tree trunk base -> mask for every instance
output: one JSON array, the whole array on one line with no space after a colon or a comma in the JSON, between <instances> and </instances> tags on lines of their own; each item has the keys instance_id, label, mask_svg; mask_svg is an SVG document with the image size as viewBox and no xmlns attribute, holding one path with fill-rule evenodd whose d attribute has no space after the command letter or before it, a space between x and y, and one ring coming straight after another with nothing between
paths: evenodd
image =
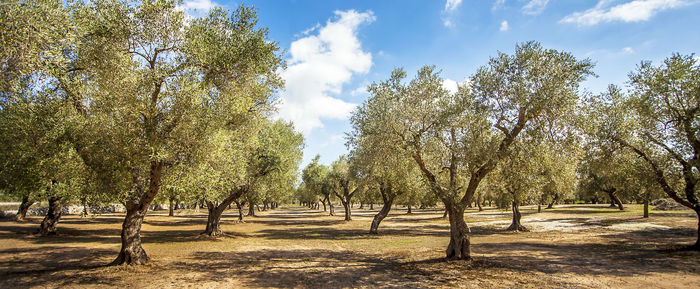
<instances>
[{"instance_id":1,"label":"tree trunk base","mask_svg":"<svg viewBox=\"0 0 700 289\"><path fill-rule=\"evenodd\" d=\"M47 214L42 221L38 233L42 236L57 235L57 224L59 221L62 214L62 210L61 199L53 197L49 199L49 208Z\"/></svg>"},{"instance_id":2,"label":"tree trunk base","mask_svg":"<svg viewBox=\"0 0 700 289\"><path fill-rule=\"evenodd\" d=\"M525 227L519 224L513 224L513 223L505 230L509 231L522 232L529 232L529 230Z\"/></svg>"},{"instance_id":3,"label":"tree trunk base","mask_svg":"<svg viewBox=\"0 0 700 289\"><path fill-rule=\"evenodd\" d=\"M446 251L446 259L451 260L473 260L471 256L470 247L470 241L468 236L464 236L457 239L451 238L450 242Z\"/></svg>"},{"instance_id":4,"label":"tree trunk base","mask_svg":"<svg viewBox=\"0 0 700 289\"><path fill-rule=\"evenodd\" d=\"M206 235L212 237L217 237L225 235L223 234L225 233L221 230L206 230L203 232L199 234L202 235Z\"/></svg>"},{"instance_id":5,"label":"tree trunk base","mask_svg":"<svg viewBox=\"0 0 700 289\"><path fill-rule=\"evenodd\" d=\"M125 265L143 265L148 264L149 258L139 243L138 247L133 248L129 249L125 249L120 252L118 256L113 262L109 264L110 266Z\"/></svg>"}]
</instances>

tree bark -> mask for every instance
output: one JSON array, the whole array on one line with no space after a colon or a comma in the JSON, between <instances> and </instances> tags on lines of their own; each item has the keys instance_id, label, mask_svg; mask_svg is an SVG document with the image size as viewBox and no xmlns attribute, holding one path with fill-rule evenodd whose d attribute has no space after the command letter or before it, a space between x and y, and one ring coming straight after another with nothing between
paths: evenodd
<instances>
[{"instance_id":1,"label":"tree bark","mask_svg":"<svg viewBox=\"0 0 700 289\"><path fill-rule=\"evenodd\" d=\"M124 264L131 265L142 265L147 263L149 259L141 244L140 230L150 204L158 193L160 189L161 176L164 164L160 161L151 161L149 180L147 191L143 192L135 192L137 195L129 200L125 203L126 211L126 215L122 226L121 237L122 244L120 252L118 256L110 265L120 265Z\"/></svg>"},{"instance_id":2,"label":"tree bark","mask_svg":"<svg viewBox=\"0 0 700 289\"><path fill-rule=\"evenodd\" d=\"M329 197L325 196L321 203L323 204L324 212L328 211L327 210L326 202L328 198Z\"/></svg>"},{"instance_id":3,"label":"tree bark","mask_svg":"<svg viewBox=\"0 0 700 289\"><path fill-rule=\"evenodd\" d=\"M174 209L173 205L174 201L172 197L170 198L169 199L169 216L174 216Z\"/></svg>"},{"instance_id":4,"label":"tree bark","mask_svg":"<svg viewBox=\"0 0 700 289\"><path fill-rule=\"evenodd\" d=\"M333 204L330 199L329 197L328 201L329 211L329 216L335 216L335 212Z\"/></svg>"},{"instance_id":5,"label":"tree bark","mask_svg":"<svg viewBox=\"0 0 700 289\"><path fill-rule=\"evenodd\" d=\"M370 203L370 210L373 210L373 207L374 203L372 203L374 202Z\"/></svg>"},{"instance_id":6,"label":"tree bark","mask_svg":"<svg viewBox=\"0 0 700 289\"><path fill-rule=\"evenodd\" d=\"M442 217L443 219L447 217L448 215L448 211L449 211L446 207L444 213Z\"/></svg>"},{"instance_id":7,"label":"tree bark","mask_svg":"<svg viewBox=\"0 0 700 289\"><path fill-rule=\"evenodd\" d=\"M644 201L644 210L643 217L645 218L649 218L649 201L650 200L646 199Z\"/></svg>"},{"instance_id":8,"label":"tree bark","mask_svg":"<svg viewBox=\"0 0 700 289\"><path fill-rule=\"evenodd\" d=\"M216 206L212 201L206 201L208 211L208 215L207 224L204 232L199 235L218 236L224 234L220 228L220 219L222 214L224 210L220 209L222 206Z\"/></svg>"},{"instance_id":9,"label":"tree bark","mask_svg":"<svg viewBox=\"0 0 700 289\"><path fill-rule=\"evenodd\" d=\"M624 210L623 205L620 200L615 193L617 189L616 188L612 188L612 189L604 191L609 195L611 203L611 207L615 207L617 204L617 206L619 209L620 210Z\"/></svg>"},{"instance_id":10,"label":"tree bark","mask_svg":"<svg viewBox=\"0 0 700 289\"><path fill-rule=\"evenodd\" d=\"M523 226L522 226L520 222L521 218L521 214L519 210L519 205L518 203L515 199L512 203L512 221L511 225L507 228L507 230L514 231L519 231L528 232L529 230Z\"/></svg>"},{"instance_id":11,"label":"tree bark","mask_svg":"<svg viewBox=\"0 0 700 289\"><path fill-rule=\"evenodd\" d=\"M385 197L386 193L382 193L382 196L384 203L382 207L378 213L374 216L370 229L369 234L378 234L377 230L379 225L383 219L387 216L391 209L392 204L394 200L394 197L390 195Z\"/></svg>"},{"instance_id":12,"label":"tree bark","mask_svg":"<svg viewBox=\"0 0 700 289\"><path fill-rule=\"evenodd\" d=\"M352 204L347 201L341 201L343 205L345 210L344 215L344 220L347 221L351 221L351 206Z\"/></svg>"},{"instance_id":13,"label":"tree bark","mask_svg":"<svg viewBox=\"0 0 700 289\"><path fill-rule=\"evenodd\" d=\"M558 194L554 194L554 198L552 200L548 205L546 208L547 209L552 209L554 204L556 203L559 197L559 195Z\"/></svg>"},{"instance_id":14,"label":"tree bark","mask_svg":"<svg viewBox=\"0 0 700 289\"><path fill-rule=\"evenodd\" d=\"M248 216L254 216L252 217L256 216L255 213L255 204L254 206L253 202L249 202L249 205Z\"/></svg>"},{"instance_id":15,"label":"tree bark","mask_svg":"<svg viewBox=\"0 0 700 289\"><path fill-rule=\"evenodd\" d=\"M47 213L45 217L42 221L40 227L39 232L41 236L55 235L57 234L57 230L56 226L62 214L61 197L49 197L49 207Z\"/></svg>"},{"instance_id":16,"label":"tree bark","mask_svg":"<svg viewBox=\"0 0 700 289\"><path fill-rule=\"evenodd\" d=\"M541 213L541 211L542 207L541 209L541 204L538 204L538 213Z\"/></svg>"},{"instance_id":17,"label":"tree bark","mask_svg":"<svg viewBox=\"0 0 700 289\"><path fill-rule=\"evenodd\" d=\"M470 238L469 236L470 230L464 219L464 209L454 204L445 204L448 213L450 224L450 242L446 251L446 257L449 259L454 259L471 260L470 242Z\"/></svg>"},{"instance_id":18,"label":"tree bark","mask_svg":"<svg viewBox=\"0 0 700 289\"><path fill-rule=\"evenodd\" d=\"M17 213L15 217L15 221L21 221L25 220L28 209L32 206L34 202L29 200L29 195L25 195L24 197L23 195L22 201L20 205Z\"/></svg>"},{"instance_id":19,"label":"tree bark","mask_svg":"<svg viewBox=\"0 0 700 289\"><path fill-rule=\"evenodd\" d=\"M83 208L83 212L81 213L81 217L88 216L89 214L89 210L86 198L84 197L82 198L81 199L81 204Z\"/></svg>"},{"instance_id":20,"label":"tree bark","mask_svg":"<svg viewBox=\"0 0 700 289\"><path fill-rule=\"evenodd\" d=\"M237 200L233 201L235 202L238 210L238 220L239 222L243 222L243 213L242 204Z\"/></svg>"},{"instance_id":21,"label":"tree bark","mask_svg":"<svg viewBox=\"0 0 700 289\"><path fill-rule=\"evenodd\" d=\"M136 207L131 205L127 207L127 212L122 227L121 237L122 245L119 255L112 263L112 265L120 265L124 264L133 265L142 265L148 262L149 258L141 245L140 231L142 223L148 209L148 205L141 207Z\"/></svg>"},{"instance_id":22,"label":"tree bark","mask_svg":"<svg viewBox=\"0 0 700 289\"><path fill-rule=\"evenodd\" d=\"M201 233L202 235L217 236L223 235L223 232L220 228L220 220L223 213L228 207L244 193L245 189L237 189L232 192L230 192L229 196L220 203L218 205L211 201L206 201L207 206L208 210L208 218L207 225L205 231Z\"/></svg>"}]
</instances>

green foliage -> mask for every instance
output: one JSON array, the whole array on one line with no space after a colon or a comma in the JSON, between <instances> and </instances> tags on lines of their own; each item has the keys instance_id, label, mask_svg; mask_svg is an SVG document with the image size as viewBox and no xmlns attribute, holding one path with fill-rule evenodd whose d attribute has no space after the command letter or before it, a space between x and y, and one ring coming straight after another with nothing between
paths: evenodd
<instances>
[{"instance_id":1,"label":"green foliage","mask_svg":"<svg viewBox=\"0 0 700 289\"><path fill-rule=\"evenodd\" d=\"M692 55L685 55L674 54L657 67L648 62L642 62L636 70L630 74L630 92L626 94L616 87L611 85L608 92L591 99L588 115L592 121L588 131L593 137L596 146L604 150L613 151L618 148L622 148L636 155L645 167L642 171L646 170L665 193L678 202L699 212L700 206L696 184L698 180L698 159L700 159L700 142L698 136L700 109L700 101L698 97L700 89L700 66ZM647 185L640 182L639 187Z\"/></svg>"}]
</instances>

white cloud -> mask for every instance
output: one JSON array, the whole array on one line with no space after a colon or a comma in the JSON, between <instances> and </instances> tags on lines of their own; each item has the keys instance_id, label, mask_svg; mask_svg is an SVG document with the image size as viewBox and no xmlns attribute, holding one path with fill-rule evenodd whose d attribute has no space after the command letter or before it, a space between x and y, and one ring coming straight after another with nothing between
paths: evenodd
<instances>
[{"instance_id":1,"label":"white cloud","mask_svg":"<svg viewBox=\"0 0 700 289\"><path fill-rule=\"evenodd\" d=\"M442 85L443 88L451 93L456 93L458 89L458 85L456 81L451 79L447 79L449 78L445 79L444 78Z\"/></svg>"},{"instance_id":2,"label":"white cloud","mask_svg":"<svg viewBox=\"0 0 700 289\"><path fill-rule=\"evenodd\" d=\"M209 0L191 0L189 1L185 1L183 4L184 8L187 9L207 10L207 11L216 6L218 6L217 4Z\"/></svg>"},{"instance_id":3,"label":"white cloud","mask_svg":"<svg viewBox=\"0 0 700 289\"><path fill-rule=\"evenodd\" d=\"M503 8L505 5L506 0L496 0L493 5L492 8L492 10L497 10Z\"/></svg>"},{"instance_id":4,"label":"white cloud","mask_svg":"<svg viewBox=\"0 0 700 289\"><path fill-rule=\"evenodd\" d=\"M335 11L336 19L328 20L325 26L318 28L318 33L293 41L290 48L291 57L288 61L288 69L281 74L286 83L286 88L281 93L279 113L279 117L293 121L296 127L307 135L315 128L323 127L322 119L347 119L356 105L331 96L341 94L343 84L347 84L355 74L367 74L372 66L372 55L368 52L363 51L357 35L358 27L362 24L374 22L375 18L371 11L360 13L353 10L347 11Z\"/></svg>"},{"instance_id":5,"label":"white cloud","mask_svg":"<svg viewBox=\"0 0 700 289\"><path fill-rule=\"evenodd\" d=\"M460 86L465 86L465 85L469 86L470 82L469 78L465 78L462 82L458 82L452 79L446 78L445 77L442 84L442 88L453 94L457 92Z\"/></svg>"},{"instance_id":6,"label":"white cloud","mask_svg":"<svg viewBox=\"0 0 700 289\"><path fill-rule=\"evenodd\" d=\"M306 36L315 31L321 27L321 25L320 23L316 23L315 25L305 30L298 34L295 34L294 37L297 37Z\"/></svg>"},{"instance_id":7,"label":"white cloud","mask_svg":"<svg viewBox=\"0 0 700 289\"><path fill-rule=\"evenodd\" d=\"M530 0L527 4L522 7L522 12L526 14L533 15L537 15L543 12L548 4L549 0Z\"/></svg>"},{"instance_id":8,"label":"white cloud","mask_svg":"<svg viewBox=\"0 0 700 289\"><path fill-rule=\"evenodd\" d=\"M462 0L447 0L445 4L445 6L444 11L449 12L455 11L459 6L461 4Z\"/></svg>"},{"instance_id":9,"label":"white cloud","mask_svg":"<svg viewBox=\"0 0 700 289\"><path fill-rule=\"evenodd\" d=\"M457 11L458 8L461 4L462 0L447 0L445 4L445 6L442 12L442 16L443 24L446 27L454 27L454 23L452 19Z\"/></svg>"},{"instance_id":10,"label":"white cloud","mask_svg":"<svg viewBox=\"0 0 700 289\"><path fill-rule=\"evenodd\" d=\"M622 53L625 54L634 54L635 52L633 48L631 47L625 47L622 49Z\"/></svg>"},{"instance_id":11,"label":"white cloud","mask_svg":"<svg viewBox=\"0 0 700 289\"><path fill-rule=\"evenodd\" d=\"M504 21L501 22L500 28L499 30L501 31L505 31L509 30L509 26L508 22L504 20Z\"/></svg>"},{"instance_id":12,"label":"white cloud","mask_svg":"<svg viewBox=\"0 0 700 289\"><path fill-rule=\"evenodd\" d=\"M368 94L367 87L369 84L366 82L365 82L359 86L355 89L350 92L351 97L352 96L356 96Z\"/></svg>"},{"instance_id":13,"label":"white cloud","mask_svg":"<svg viewBox=\"0 0 700 289\"><path fill-rule=\"evenodd\" d=\"M188 0L177 6L180 11L184 11L186 19L190 19L203 16L207 14L209 10L220 5L210 0Z\"/></svg>"},{"instance_id":14,"label":"white cloud","mask_svg":"<svg viewBox=\"0 0 700 289\"><path fill-rule=\"evenodd\" d=\"M595 7L582 12L576 12L569 15L560 20L561 23L574 23L580 26L592 26L600 23L615 22L619 21L624 22L634 22L647 21L656 14L662 11L686 6L694 3L684 0L636 0L612 6L610 4L614 1L608 0L600 0Z\"/></svg>"}]
</instances>

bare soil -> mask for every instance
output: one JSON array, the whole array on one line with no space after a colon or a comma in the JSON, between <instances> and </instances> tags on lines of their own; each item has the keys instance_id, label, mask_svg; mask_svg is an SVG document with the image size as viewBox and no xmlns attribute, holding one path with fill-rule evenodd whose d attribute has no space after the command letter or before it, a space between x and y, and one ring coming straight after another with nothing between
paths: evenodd
<instances>
[{"instance_id":1,"label":"bare soil","mask_svg":"<svg viewBox=\"0 0 700 289\"><path fill-rule=\"evenodd\" d=\"M692 211L652 212L651 218L643 219L640 205L629 205L623 212L605 205L561 205L538 214L533 207L523 208L523 223L531 232L512 233L504 230L509 224L510 212L489 208L482 212L471 209L464 215L471 227L474 261L447 261L442 257L449 241L448 222L442 218L442 210L416 210L410 215L403 209L394 209L379 227L379 235L367 235L374 211L353 209L353 221L343 222L342 207L337 216L331 217L324 212L297 207L284 207L247 218L244 223L236 223L236 210L226 211L222 223L226 236L217 238L199 236L206 226L206 214L180 210L178 216L168 218L167 211L149 212L142 229L143 245L151 259L150 265L136 267L122 266L105 266L117 256L120 244L119 235L123 215L115 214L92 217L64 216L59 224L59 236L39 237L32 234L39 227L40 217L30 217L28 221L20 223L0 219L0 288L241 288L287 287L298 288L374 288L380 287L430 288L700 288L700 252L682 250L683 246L695 242L697 219Z\"/></svg>"}]
</instances>

